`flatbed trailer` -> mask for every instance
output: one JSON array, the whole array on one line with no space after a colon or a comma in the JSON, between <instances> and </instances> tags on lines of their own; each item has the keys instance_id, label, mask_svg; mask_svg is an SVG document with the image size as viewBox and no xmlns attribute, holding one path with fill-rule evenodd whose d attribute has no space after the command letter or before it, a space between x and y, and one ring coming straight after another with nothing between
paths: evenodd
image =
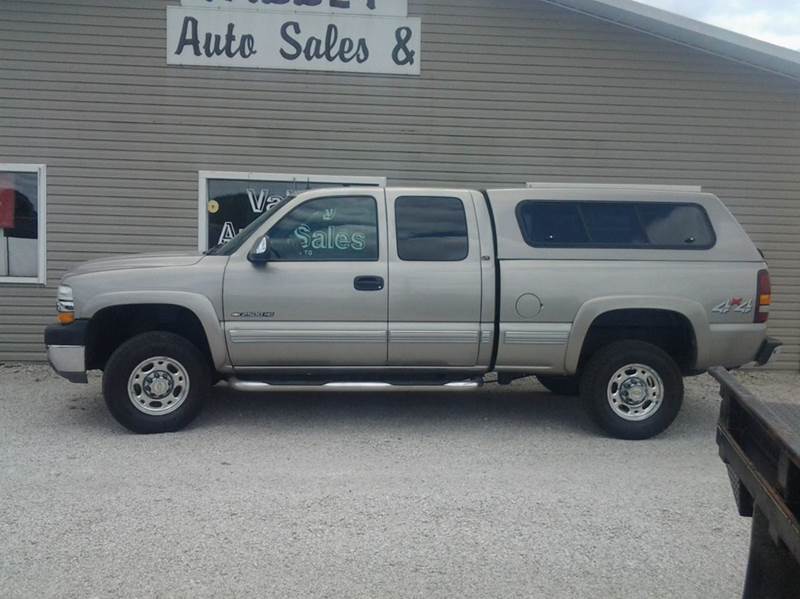
<instances>
[{"instance_id":1,"label":"flatbed trailer","mask_svg":"<svg viewBox=\"0 0 800 599\"><path fill-rule=\"evenodd\" d=\"M720 382L722 400L717 435L720 457L727 466L740 516L753 518L749 561L743 597L747 599L777 599L800 598L800 470L800 389L796 402L771 402L755 397L727 370L717 367L709 372Z\"/></svg>"}]
</instances>

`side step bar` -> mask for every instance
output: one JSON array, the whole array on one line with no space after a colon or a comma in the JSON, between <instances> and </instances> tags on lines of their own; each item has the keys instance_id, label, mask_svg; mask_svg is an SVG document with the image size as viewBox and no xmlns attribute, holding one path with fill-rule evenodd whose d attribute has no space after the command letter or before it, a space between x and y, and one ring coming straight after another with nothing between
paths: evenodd
<instances>
[{"instance_id":1,"label":"side step bar","mask_svg":"<svg viewBox=\"0 0 800 599\"><path fill-rule=\"evenodd\" d=\"M224 382L235 391L250 392L281 392L288 391L317 392L321 391L342 392L365 391L465 391L477 389L483 385L483 380L467 380L440 384L422 385L406 385L383 382L330 382L317 385L275 384L258 381L244 381L232 376Z\"/></svg>"}]
</instances>

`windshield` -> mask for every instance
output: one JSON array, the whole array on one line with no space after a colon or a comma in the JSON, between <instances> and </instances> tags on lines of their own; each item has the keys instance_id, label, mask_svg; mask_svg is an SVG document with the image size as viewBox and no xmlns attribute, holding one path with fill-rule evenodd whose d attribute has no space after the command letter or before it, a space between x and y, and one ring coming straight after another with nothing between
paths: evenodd
<instances>
[{"instance_id":1,"label":"windshield","mask_svg":"<svg viewBox=\"0 0 800 599\"><path fill-rule=\"evenodd\" d=\"M237 235L224 244L220 244L210 249L205 253L208 255L220 255L229 256L239 249L267 219L275 211L266 211L257 218L245 228L240 231Z\"/></svg>"}]
</instances>

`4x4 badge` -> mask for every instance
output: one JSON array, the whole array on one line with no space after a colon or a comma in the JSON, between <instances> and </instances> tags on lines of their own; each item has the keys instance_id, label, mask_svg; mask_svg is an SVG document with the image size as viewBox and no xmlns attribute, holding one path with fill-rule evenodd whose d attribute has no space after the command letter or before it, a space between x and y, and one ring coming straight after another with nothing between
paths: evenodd
<instances>
[{"instance_id":1,"label":"4x4 badge","mask_svg":"<svg viewBox=\"0 0 800 599\"><path fill-rule=\"evenodd\" d=\"M714 313L727 314L732 311L734 312L747 314L753 311L753 299L736 298L732 298L714 307L712 311Z\"/></svg>"}]
</instances>

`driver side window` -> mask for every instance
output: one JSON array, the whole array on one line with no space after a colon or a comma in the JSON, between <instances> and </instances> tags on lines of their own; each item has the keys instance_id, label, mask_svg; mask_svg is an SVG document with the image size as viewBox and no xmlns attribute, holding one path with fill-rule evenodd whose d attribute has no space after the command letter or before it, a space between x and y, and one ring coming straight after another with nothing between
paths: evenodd
<instances>
[{"instance_id":1,"label":"driver side window","mask_svg":"<svg viewBox=\"0 0 800 599\"><path fill-rule=\"evenodd\" d=\"M271 261L378 261L378 228L377 205L374 198L363 196L346 197L341 196L315 199L305 202L290 212L269 231L272 249Z\"/></svg>"}]
</instances>

